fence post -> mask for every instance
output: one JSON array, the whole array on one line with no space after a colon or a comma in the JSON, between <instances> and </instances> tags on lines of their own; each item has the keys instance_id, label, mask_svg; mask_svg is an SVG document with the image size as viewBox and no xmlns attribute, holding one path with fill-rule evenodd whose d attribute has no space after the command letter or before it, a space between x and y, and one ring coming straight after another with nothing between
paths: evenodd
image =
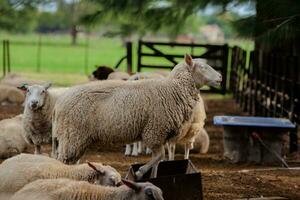
<instances>
[{"instance_id":1,"label":"fence post","mask_svg":"<svg viewBox=\"0 0 300 200\"><path fill-rule=\"evenodd\" d=\"M222 91L221 92L222 94L226 94L227 77L228 65L228 54L229 56L228 51L229 49L228 44L225 44L223 47L223 66L222 75L223 79L221 87L222 87Z\"/></svg>"},{"instance_id":2,"label":"fence post","mask_svg":"<svg viewBox=\"0 0 300 200\"><path fill-rule=\"evenodd\" d=\"M89 55L89 43L90 43L89 41L90 39L88 31L86 34L86 40L85 51L84 66L85 66L84 70L86 75L88 75L88 63L89 59L88 61Z\"/></svg>"},{"instance_id":3,"label":"fence post","mask_svg":"<svg viewBox=\"0 0 300 200\"><path fill-rule=\"evenodd\" d=\"M7 41L3 40L3 78L6 74L6 42Z\"/></svg>"},{"instance_id":4,"label":"fence post","mask_svg":"<svg viewBox=\"0 0 300 200\"><path fill-rule=\"evenodd\" d=\"M141 68L141 52L142 48L141 45L142 41L140 39L138 42L137 58L137 72L140 72Z\"/></svg>"},{"instance_id":5,"label":"fence post","mask_svg":"<svg viewBox=\"0 0 300 200\"><path fill-rule=\"evenodd\" d=\"M41 35L39 35L38 43L37 52L37 72L39 73L40 72L41 62Z\"/></svg>"},{"instance_id":6,"label":"fence post","mask_svg":"<svg viewBox=\"0 0 300 200\"><path fill-rule=\"evenodd\" d=\"M9 40L4 40L2 41L3 45L3 77L5 76L8 71L9 74L11 70L10 69L10 51L9 46L10 44Z\"/></svg>"},{"instance_id":7,"label":"fence post","mask_svg":"<svg viewBox=\"0 0 300 200\"><path fill-rule=\"evenodd\" d=\"M129 73L129 75L132 71L132 42L126 42L126 48L127 54L126 52L127 58L127 73Z\"/></svg>"},{"instance_id":8,"label":"fence post","mask_svg":"<svg viewBox=\"0 0 300 200\"><path fill-rule=\"evenodd\" d=\"M11 41L7 40L7 72L10 73L11 72L10 65L10 42Z\"/></svg>"}]
</instances>

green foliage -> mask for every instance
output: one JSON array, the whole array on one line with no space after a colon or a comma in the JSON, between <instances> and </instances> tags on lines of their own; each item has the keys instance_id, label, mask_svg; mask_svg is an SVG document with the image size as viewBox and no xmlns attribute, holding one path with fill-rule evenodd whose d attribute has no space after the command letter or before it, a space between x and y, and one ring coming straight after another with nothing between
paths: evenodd
<instances>
[{"instance_id":1,"label":"green foliage","mask_svg":"<svg viewBox=\"0 0 300 200\"><path fill-rule=\"evenodd\" d=\"M33 0L34 1L21 1L3 0L1 1L0 2L0 30L5 30L19 32L25 33L33 30L35 26L35 20L37 11L36 7L37 1Z\"/></svg>"}]
</instances>

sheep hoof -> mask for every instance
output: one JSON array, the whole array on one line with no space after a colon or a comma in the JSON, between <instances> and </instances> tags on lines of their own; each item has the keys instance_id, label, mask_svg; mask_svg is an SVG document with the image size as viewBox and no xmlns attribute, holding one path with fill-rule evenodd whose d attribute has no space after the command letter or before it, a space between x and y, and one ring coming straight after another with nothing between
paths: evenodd
<instances>
[{"instance_id":1,"label":"sheep hoof","mask_svg":"<svg viewBox=\"0 0 300 200\"><path fill-rule=\"evenodd\" d=\"M137 153L132 153L131 156L136 157L140 154Z\"/></svg>"}]
</instances>

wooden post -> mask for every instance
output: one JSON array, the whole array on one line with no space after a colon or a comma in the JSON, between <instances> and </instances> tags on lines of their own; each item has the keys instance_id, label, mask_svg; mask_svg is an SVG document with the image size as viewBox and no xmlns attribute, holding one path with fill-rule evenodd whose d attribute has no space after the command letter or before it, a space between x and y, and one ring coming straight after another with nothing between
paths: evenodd
<instances>
[{"instance_id":1,"label":"wooden post","mask_svg":"<svg viewBox=\"0 0 300 200\"><path fill-rule=\"evenodd\" d=\"M222 83L221 85L222 89L221 93L224 94L226 94L227 77L228 65L228 52L229 48L227 44L226 43L223 47L223 61L222 59L223 64L222 69L223 67L222 74L222 79L223 77Z\"/></svg>"},{"instance_id":2,"label":"wooden post","mask_svg":"<svg viewBox=\"0 0 300 200\"><path fill-rule=\"evenodd\" d=\"M141 47L142 43L141 45L142 41L140 39L138 42L137 58L137 71L140 72L141 70L141 57L142 45Z\"/></svg>"},{"instance_id":3,"label":"wooden post","mask_svg":"<svg viewBox=\"0 0 300 200\"><path fill-rule=\"evenodd\" d=\"M7 40L7 72L10 73L11 72L10 63L10 42L11 41Z\"/></svg>"},{"instance_id":4,"label":"wooden post","mask_svg":"<svg viewBox=\"0 0 300 200\"><path fill-rule=\"evenodd\" d=\"M6 74L6 40L3 40L3 78Z\"/></svg>"},{"instance_id":5,"label":"wooden post","mask_svg":"<svg viewBox=\"0 0 300 200\"><path fill-rule=\"evenodd\" d=\"M41 66L41 35L39 35L38 43L37 52L37 71L38 73L42 70L40 68Z\"/></svg>"},{"instance_id":6,"label":"wooden post","mask_svg":"<svg viewBox=\"0 0 300 200\"><path fill-rule=\"evenodd\" d=\"M86 40L85 51L84 66L84 71L87 76L88 74L88 64L89 50L89 33L86 33Z\"/></svg>"},{"instance_id":7,"label":"wooden post","mask_svg":"<svg viewBox=\"0 0 300 200\"><path fill-rule=\"evenodd\" d=\"M127 73L131 74L132 70L132 42L126 42L126 48L127 54L126 52L127 58Z\"/></svg>"}]
</instances>

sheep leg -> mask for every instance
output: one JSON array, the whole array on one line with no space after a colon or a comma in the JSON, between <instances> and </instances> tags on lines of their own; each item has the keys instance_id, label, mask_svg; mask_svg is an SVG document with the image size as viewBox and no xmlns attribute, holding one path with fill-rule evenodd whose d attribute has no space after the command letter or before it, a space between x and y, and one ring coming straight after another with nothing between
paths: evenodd
<instances>
[{"instance_id":1,"label":"sheep leg","mask_svg":"<svg viewBox=\"0 0 300 200\"><path fill-rule=\"evenodd\" d=\"M125 156L130 156L131 154L131 144L126 144Z\"/></svg>"},{"instance_id":2,"label":"sheep leg","mask_svg":"<svg viewBox=\"0 0 300 200\"><path fill-rule=\"evenodd\" d=\"M167 144L168 150L168 154L169 160L174 160L175 154L176 144L172 142L170 142Z\"/></svg>"},{"instance_id":3,"label":"sheep leg","mask_svg":"<svg viewBox=\"0 0 300 200\"><path fill-rule=\"evenodd\" d=\"M137 141L137 148L138 150L137 151L139 155L143 153L143 144L140 140L138 143Z\"/></svg>"},{"instance_id":4,"label":"sheep leg","mask_svg":"<svg viewBox=\"0 0 300 200\"><path fill-rule=\"evenodd\" d=\"M132 153L131 155L134 156L138 156L138 142L134 142L133 144L133 148Z\"/></svg>"},{"instance_id":5,"label":"sheep leg","mask_svg":"<svg viewBox=\"0 0 300 200\"><path fill-rule=\"evenodd\" d=\"M148 169L149 171L152 167L156 168L152 170L154 170L158 169L153 166L158 165L159 161L164 157L163 152L164 154L164 148L162 145L160 148L156 149L152 149L152 159L147 163L139 168L139 169L135 174L137 180L138 180L142 179L144 174L148 172ZM156 174L156 173L157 172L153 173Z\"/></svg>"},{"instance_id":6,"label":"sheep leg","mask_svg":"<svg viewBox=\"0 0 300 200\"><path fill-rule=\"evenodd\" d=\"M146 155L148 155L152 153L151 149L147 147L146 148Z\"/></svg>"},{"instance_id":7,"label":"sheep leg","mask_svg":"<svg viewBox=\"0 0 300 200\"><path fill-rule=\"evenodd\" d=\"M189 142L185 144L185 154L184 159L189 159L190 150L193 149L193 142Z\"/></svg>"},{"instance_id":8,"label":"sheep leg","mask_svg":"<svg viewBox=\"0 0 300 200\"><path fill-rule=\"evenodd\" d=\"M34 154L41 154L41 146L39 145L34 145L35 149Z\"/></svg>"},{"instance_id":9,"label":"sheep leg","mask_svg":"<svg viewBox=\"0 0 300 200\"><path fill-rule=\"evenodd\" d=\"M190 150L187 144L185 144L185 154L184 159L189 159L189 154Z\"/></svg>"},{"instance_id":10,"label":"sheep leg","mask_svg":"<svg viewBox=\"0 0 300 200\"><path fill-rule=\"evenodd\" d=\"M157 176L157 171L159 162L152 167L151 177L156 178ZM161 160L165 160L165 150L164 145L162 149L161 147L160 153L157 153L161 156ZM155 157L158 155L153 155L155 159Z\"/></svg>"}]
</instances>

